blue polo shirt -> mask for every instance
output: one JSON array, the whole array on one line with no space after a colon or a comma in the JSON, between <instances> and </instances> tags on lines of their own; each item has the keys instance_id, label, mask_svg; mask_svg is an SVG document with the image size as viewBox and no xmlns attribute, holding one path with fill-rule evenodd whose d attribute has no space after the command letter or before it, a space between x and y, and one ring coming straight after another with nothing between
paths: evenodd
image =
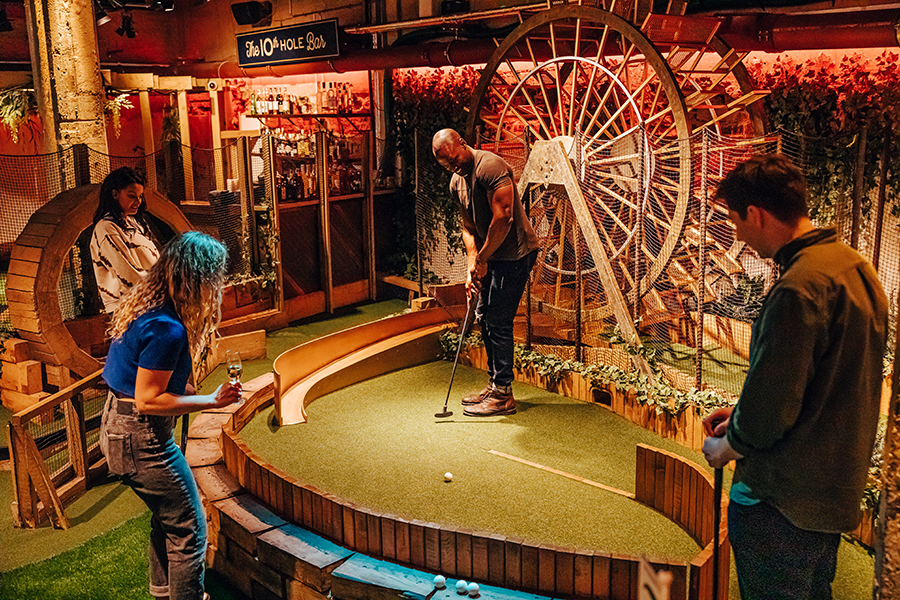
<instances>
[{"instance_id":1,"label":"blue polo shirt","mask_svg":"<svg viewBox=\"0 0 900 600\"><path fill-rule=\"evenodd\" d=\"M168 304L149 311L140 316L131 323L121 337L113 341L101 376L119 397L134 398L136 377L138 368L172 372L166 391L178 395L183 395L191 372L191 361L187 332L173 308Z\"/></svg>"}]
</instances>

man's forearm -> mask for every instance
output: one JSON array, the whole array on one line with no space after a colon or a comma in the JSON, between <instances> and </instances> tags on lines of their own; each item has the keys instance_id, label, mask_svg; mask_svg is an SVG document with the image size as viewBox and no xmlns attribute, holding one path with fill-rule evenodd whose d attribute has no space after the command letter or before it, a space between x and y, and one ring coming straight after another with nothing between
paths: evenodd
<instances>
[{"instance_id":1,"label":"man's forearm","mask_svg":"<svg viewBox=\"0 0 900 600\"><path fill-rule=\"evenodd\" d=\"M507 219L503 218L494 217L490 223L484 243L477 253L477 259L481 262L487 263L506 238L512 226L512 217Z\"/></svg>"}]
</instances>

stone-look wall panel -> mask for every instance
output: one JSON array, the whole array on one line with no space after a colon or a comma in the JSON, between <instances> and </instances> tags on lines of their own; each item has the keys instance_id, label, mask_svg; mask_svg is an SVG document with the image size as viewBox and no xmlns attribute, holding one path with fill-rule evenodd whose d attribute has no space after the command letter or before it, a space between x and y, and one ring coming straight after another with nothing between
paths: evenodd
<instances>
[{"instance_id":1,"label":"stone-look wall panel","mask_svg":"<svg viewBox=\"0 0 900 600\"><path fill-rule=\"evenodd\" d=\"M45 129L45 150L52 153L61 147L85 144L102 153L108 153L104 112L105 91L99 69L100 61L91 0L75 0L68 2L53 0L34 0L26 14L28 25L30 46L40 51L32 61L32 72L35 82L38 106Z\"/></svg>"}]
</instances>

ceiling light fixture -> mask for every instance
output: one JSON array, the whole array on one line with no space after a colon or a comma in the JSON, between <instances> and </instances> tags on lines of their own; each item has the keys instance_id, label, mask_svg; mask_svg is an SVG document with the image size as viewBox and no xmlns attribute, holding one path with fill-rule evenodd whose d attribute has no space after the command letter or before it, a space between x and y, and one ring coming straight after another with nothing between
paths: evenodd
<instances>
[{"instance_id":1,"label":"ceiling light fixture","mask_svg":"<svg viewBox=\"0 0 900 600\"><path fill-rule=\"evenodd\" d=\"M122 21L120 27L115 30L117 34L122 37L135 38L136 33L133 27L133 20L130 11L125 10L122 14Z\"/></svg>"},{"instance_id":2,"label":"ceiling light fixture","mask_svg":"<svg viewBox=\"0 0 900 600\"><path fill-rule=\"evenodd\" d=\"M13 27L7 16L5 6L1 1L0 3L0 32L8 32L13 31Z\"/></svg>"},{"instance_id":3,"label":"ceiling light fixture","mask_svg":"<svg viewBox=\"0 0 900 600\"><path fill-rule=\"evenodd\" d=\"M97 26L101 26L113 20L99 3L95 1L94 3L94 8Z\"/></svg>"}]
</instances>

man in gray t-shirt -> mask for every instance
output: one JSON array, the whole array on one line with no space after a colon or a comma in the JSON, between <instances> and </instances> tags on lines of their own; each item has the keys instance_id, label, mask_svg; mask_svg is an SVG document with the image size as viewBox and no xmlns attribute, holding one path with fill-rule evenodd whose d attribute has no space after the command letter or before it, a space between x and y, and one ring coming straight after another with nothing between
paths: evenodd
<instances>
[{"instance_id":1,"label":"man in gray t-shirt","mask_svg":"<svg viewBox=\"0 0 900 600\"><path fill-rule=\"evenodd\" d=\"M462 224L462 234L468 259L467 293L470 299L477 294L476 314L480 321L488 360L489 384L480 392L468 395L463 399L464 413L470 416L512 415L517 411L511 388L513 377L513 321L526 284L537 256L538 240L517 194L511 169L501 158L492 153L470 148L458 133L450 128L436 133L433 139L433 152L438 162L453 174L450 185L451 193L458 203Z\"/></svg>"}]
</instances>

